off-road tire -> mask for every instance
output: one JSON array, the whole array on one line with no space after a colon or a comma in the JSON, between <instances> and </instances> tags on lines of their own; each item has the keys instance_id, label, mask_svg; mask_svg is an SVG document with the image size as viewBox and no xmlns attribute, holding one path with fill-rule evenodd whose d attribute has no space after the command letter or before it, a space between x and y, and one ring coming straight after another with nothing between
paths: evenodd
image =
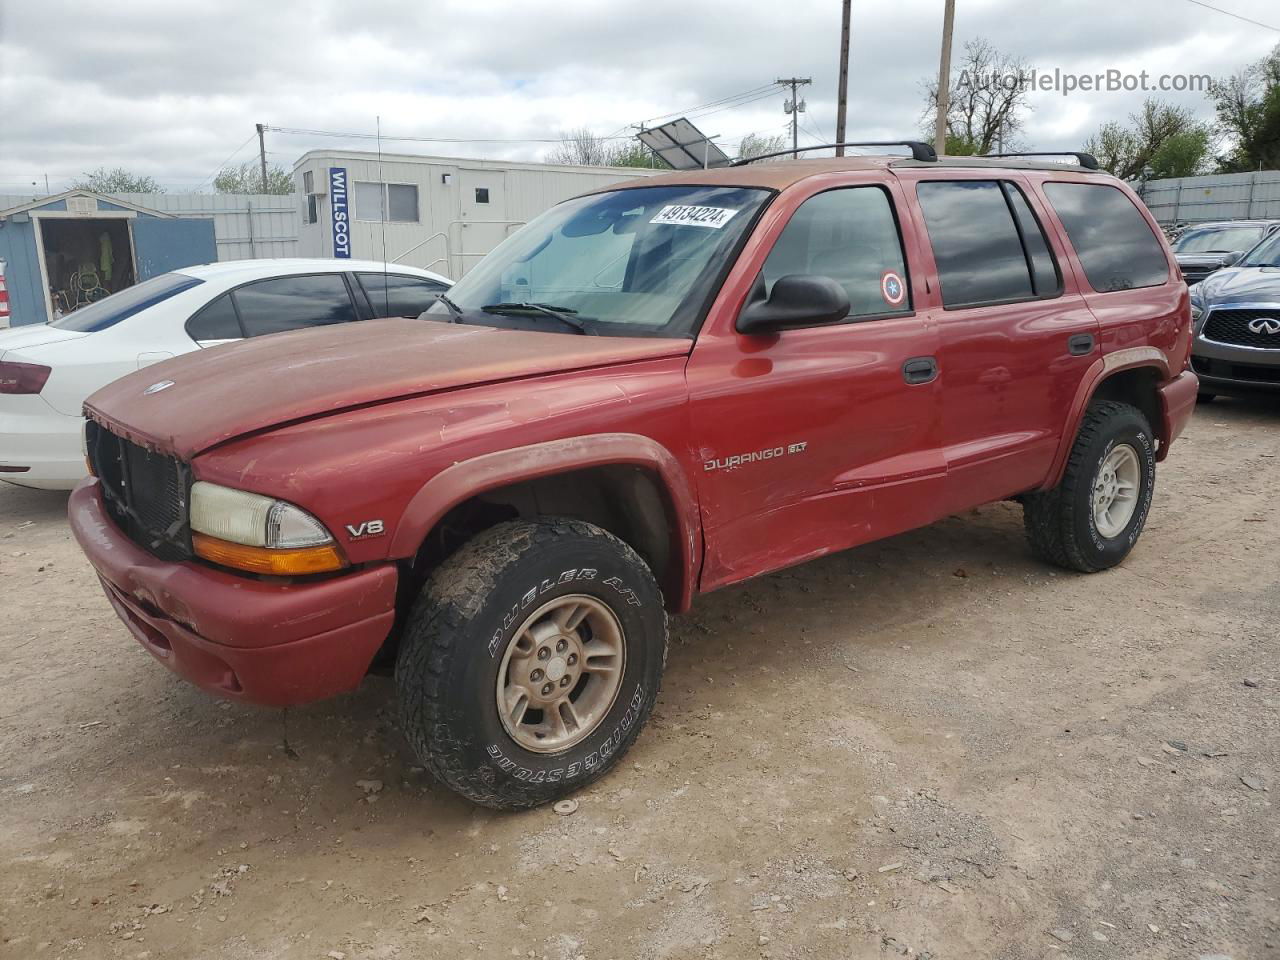
<instances>
[{"instance_id":1,"label":"off-road tire","mask_svg":"<svg viewBox=\"0 0 1280 960\"><path fill-rule=\"evenodd\" d=\"M1119 564L1132 549L1144 527L1153 497L1155 477L1155 444L1152 429L1143 413L1131 405L1115 401L1094 401L1085 413L1060 483L1053 490L1029 495L1023 499L1025 532L1032 551L1037 557L1060 567L1086 573L1098 572ZM1108 538L1102 536L1095 525L1092 508L1093 483L1102 462L1117 443L1128 443L1138 454L1140 478L1137 506L1127 525L1118 535Z\"/></svg>"},{"instance_id":2,"label":"off-road tire","mask_svg":"<svg viewBox=\"0 0 1280 960\"><path fill-rule=\"evenodd\" d=\"M395 673L403 732L423 764L443 783L479 805L503 809L530 808L558 799L601 777L626 752L648 719L658 694L667 651L667 621L660 590L648 566L628 545L599 527L573 519L548 518L505 522L478 535L443 563L425 583L406 624ZM618 620L626 640L621 685L607 713L585 740L555 754L524 750L506 730L497 708L496 684L505 651L528 614L547 601L572 594L585 595L605 604Z\"/></svg>"}]
</instances>

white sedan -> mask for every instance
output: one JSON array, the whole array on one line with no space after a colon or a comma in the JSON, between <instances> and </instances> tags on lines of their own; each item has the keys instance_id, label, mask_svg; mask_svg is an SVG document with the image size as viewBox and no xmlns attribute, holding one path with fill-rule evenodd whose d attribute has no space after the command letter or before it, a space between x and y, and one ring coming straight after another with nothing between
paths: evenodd
<instances>
[{"instance_id":1,"label":"white sedan","mask_svg":"<svg viewBox=\"0 0 1280 960\"><path fill-rule=\"evenodd\" d=\"M452 284L447 278L421 269L369 261L282 259L236 261L187 267L149 279L46 324L22 326L0 332L0 480L34 488L69 489L87 474L81 442L83 402L90 394L119 377L158 361L213 345L299 328L393 316L417 316Z\"/></svg>"}]
</instances>

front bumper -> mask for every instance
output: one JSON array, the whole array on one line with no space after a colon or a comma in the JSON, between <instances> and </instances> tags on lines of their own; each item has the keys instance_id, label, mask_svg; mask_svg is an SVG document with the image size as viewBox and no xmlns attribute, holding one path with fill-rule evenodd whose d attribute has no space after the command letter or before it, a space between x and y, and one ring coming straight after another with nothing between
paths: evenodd
<instances>
[{"instance_id":1,"label":"front bumper","mask_svg":"<svg viewBox=\"0 0 1280 960\"><path fill-rule=\"evenodd\" d=\"M67 504L72 532L98 574L111 605L142 646L165 666L202 689L221 697L272 706L288 706L319 700L356 688L392 627L397 579L397 569L389 563L317 581L270 581L235 575L198 564L162 562L127 538L107 515L96 478L77 485Z\"/></svg>"},{"instance_id":2,"label":"front bumper","mask_svg":"<svg viewBox=\"0 0 1280 960\"><path fill-rule=\"evenodd\" d=\"M1201 389L1208 393L1248 393L1262 391L1280 391L1280 349L1265 349L1225 344L1205 339L1201 334L1192 343L1192 367L1201 380Z\"/></svg>"}]
</instances>

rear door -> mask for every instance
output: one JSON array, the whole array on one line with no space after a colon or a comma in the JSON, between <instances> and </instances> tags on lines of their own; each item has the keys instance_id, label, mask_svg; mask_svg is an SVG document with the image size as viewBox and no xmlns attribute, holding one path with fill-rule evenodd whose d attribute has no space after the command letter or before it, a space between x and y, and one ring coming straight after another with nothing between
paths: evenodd
<instances>
[{"instance_id":1,"label":"rear door","mask_svg":"<svg viewBox=\"0 0 1280 960\"><path fill-rule=\"evenodd\" d=\"M448 291L449 285L427 278L395 273L359 272L356 277L371 309L373 317L417 317L435 302L440 294Z\"/></svg>"},{"instance_id":2,"label":"rear door","mask_svg":"<svg viewBox=\"0 0 1280 960\"><path fill-rule=\"evenodd\" d=\"M849 295L852 313L842 322L763 335L743 335L732 329L703 329L686 368L700 468L699 490L706 542L703 590L930 522L945 470L937 450L937 383L926 367L936 351L936 338L927 317L918 311L896 212L900 199L896 187L865 178L863 182L777 200L765 225L763 242L755 250L760 294L785 274L823 274L844 285Z\"/></svg>"},{"instance_id":3,"label":"rear door","mask_svg":"<svg viewBox=\"0 0 1280 960\"><path fill-rule=\"evenodd\" d=\"M943 504L947 514L1033 489L1042 484L1052 465L1064 421L1080 383L1099 354L1098 323L1079 292L1053 233L1042 226L1047 220L1036 196L1019 177L985 172L937 178L905 173L927 244L938 289L931 292L931 315L937 327L941 376L941 440L948 476Z\"/></svg>"}]
</instances>

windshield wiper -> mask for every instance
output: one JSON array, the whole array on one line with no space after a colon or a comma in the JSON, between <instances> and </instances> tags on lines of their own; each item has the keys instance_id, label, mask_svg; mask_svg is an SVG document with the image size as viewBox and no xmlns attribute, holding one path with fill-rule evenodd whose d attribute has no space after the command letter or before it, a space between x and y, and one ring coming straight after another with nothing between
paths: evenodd
<instances>
[{"instance_id":1,"label":"windshield wiper","mask_svg":"<svg viewBox=\"0 0 1280 960\"><path fill-rule=\"evenodd\" d=\"M570 308L531 302L504 302L480 307L485 312L499 314L533 311L549 316L572 328L580 334L595 333L588 328L584 320L576 315L577 311Z\"/></svg>"},{"instance_id":2,"label":"windshield wiper","mask_svg":"<svg viewBox=\"0 0 1280 960\"><path fill-rule=\"evenodd\" d=\"M450 323L462 323L463 310L456 304L445 294L438 294L437 299L441 302L451 311Z\"/></svg>"}]
</instances>

